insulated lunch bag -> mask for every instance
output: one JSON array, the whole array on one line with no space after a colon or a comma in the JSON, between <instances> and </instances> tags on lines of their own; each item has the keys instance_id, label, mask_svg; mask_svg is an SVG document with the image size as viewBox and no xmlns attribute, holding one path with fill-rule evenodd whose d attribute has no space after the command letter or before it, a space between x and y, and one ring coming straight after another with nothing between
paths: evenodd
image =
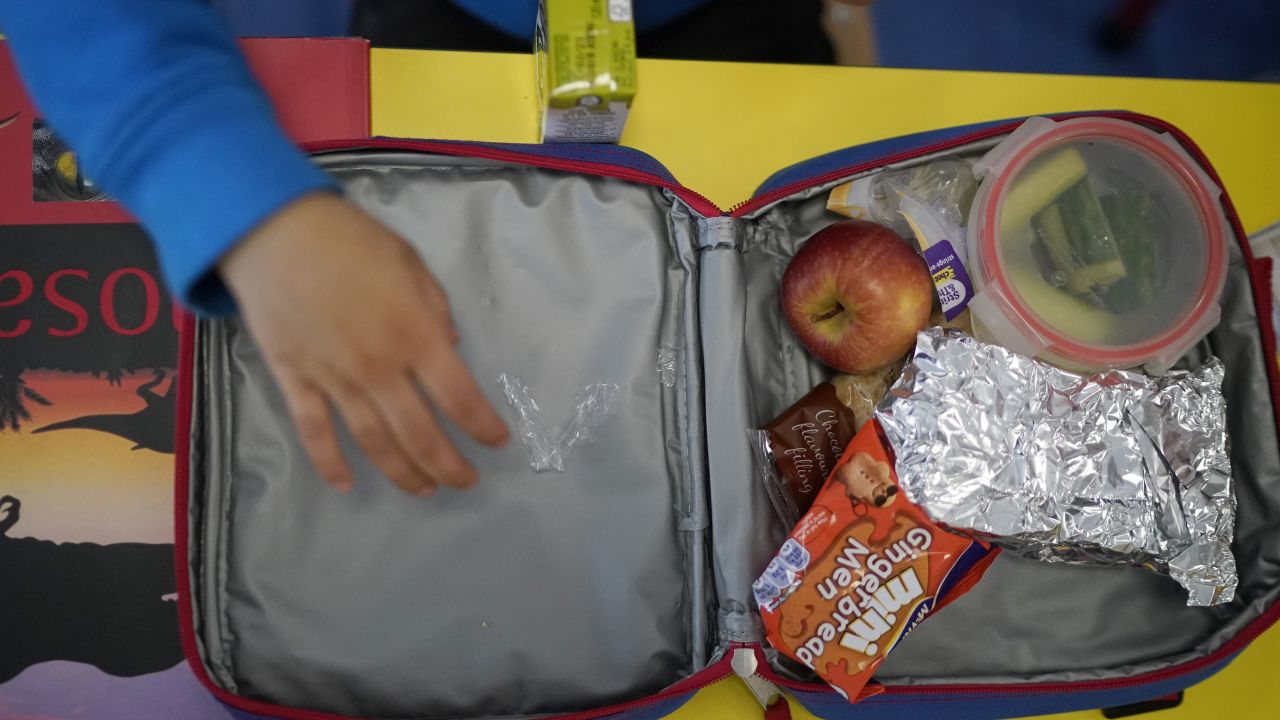
<instances>
[{"instance_id":1,"label":"insulated lunch bag","mask_svg":"<svg viewBox=\"0 0 1280 720\"><path fill-rule=\"evenodd\" d=\"M454 435L483 478L471 492L412 499L381 478L342 433L360 480L347 496L332 492L310 467L259 351L236 318L186 318L182 332L176 475L177 562L183 646L198 677L219 699L246 715L314 720L344 718L656 718L675 711L702 686L744 681L774 718L788 714L783 692L821 718L927 717L988 718L1127 704L1177 691L1218 671L1280 615L1280 460L1269 266L1253 259L1228 197L1220 198L1235 231L1220 323L1204 342L1224 363L1238 509L1235 547L1240 583L1234 603L1212 608L1188 607L1178 585L1143 569L1047 565L1003 554L976 588L915 630L881 665L872 694L853 704L778 657L766 644L750 587L787 534L760 480L747 430L763 425L830 374L796 342L779 311L778 286L785 265L800 243L836 218L824 208L828 189L851 178L949 155L979 156L1019 125L1007 121L896 138L824 155L775 174L751 199L726 211L679 183L652 158L622 147L532 146L379 139L315 144L309 148L350 198L410 241L446 289L462 337L460 351L497 408L508 409L498 377L519 377L550 426L571 418L583 388L606 382L619 388L615 413L563 455L563 472L535 472L518 436L503 450L481 449ZM1203 154L1177 129L1151 116L1099 112L1170 135L1217 179Z\"/></svg>"}]
</instances>

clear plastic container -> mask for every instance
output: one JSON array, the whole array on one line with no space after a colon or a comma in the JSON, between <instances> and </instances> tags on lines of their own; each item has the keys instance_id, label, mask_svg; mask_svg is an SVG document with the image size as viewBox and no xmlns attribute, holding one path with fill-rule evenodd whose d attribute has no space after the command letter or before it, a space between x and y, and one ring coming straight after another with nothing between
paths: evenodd
<instances>
[{"instance_id":1,"label":"clear plastic container","mask_svg":"<svg viewBox=\"0 0 1280 720\"><path fill-rule=\"evenodd\" d=\"M1219 322L1219 301L1226 275L1228 223L1219 201L1221 191L1173 139L1129 122L1102 118L1079 118L1059 122L1033 117L974 165L974 172L982 181L971 211L968 229L969 269L977 291L970 307L978 337L1070 369L1086 371L1140 366L1157 375L1164 372Z\"/></svg>"}]
</instances>

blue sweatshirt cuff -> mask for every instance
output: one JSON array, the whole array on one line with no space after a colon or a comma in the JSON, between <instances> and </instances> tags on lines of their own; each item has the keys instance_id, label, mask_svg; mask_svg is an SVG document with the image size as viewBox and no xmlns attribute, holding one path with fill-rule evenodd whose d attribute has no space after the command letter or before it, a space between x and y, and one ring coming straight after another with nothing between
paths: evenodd
<instances>
[{"instance_id":1,"label":"blue sweatshirt cuff","mask_svg":"<svg viewBox=\"0 0 1280 720\"><path fill-rule=\"evenodd\" d=\"M227 313L235 309L215 270L218 260L257 225L297 197L335 185L296 148L279 127L266 94L255 81L227 28L203 0L114 0L92 4L68 0L43 0L37 3L0 3L0 24L10 35L11 48L36 100L61 136L80 154L85 173L132 212L155 239L160 264L172 292L194 309L208 313Z\"/></svg>"},{"instance_id":2,"label":"blue sweatshirt cuff","mask_svg":"<svg viewBox=\"0 0 1280 720\"><path fill-rule=\"evenodd\" d=\"M174 141L152 149L148 157L136 159L128 185L131 197L122 198L153 234L165 240L157 245L159 262L175 293L194 309L211 315L232 313L235 306L216 272L216 263L246 234L293 200L316 190L335 188L333 181L315 166L279 131L269 108L244 106L265 103L253 90L233 86L222 90L204 91L200 105L160 115L159 120L174 127L149 129L158 135ZM201 116L207 112L218 113L218 123Z\"/></svg>"}]
</instances>

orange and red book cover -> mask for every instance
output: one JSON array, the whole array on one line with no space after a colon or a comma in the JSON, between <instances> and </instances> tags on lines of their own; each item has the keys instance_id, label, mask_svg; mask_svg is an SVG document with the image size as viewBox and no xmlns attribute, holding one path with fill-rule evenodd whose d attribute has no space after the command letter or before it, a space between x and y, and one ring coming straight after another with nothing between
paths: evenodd
<instances>
[{"instance_id":1,"label":"orange and red book cover","mask_svg":"<svg viewBox=\"0 0 1280 720\"><path fill-rule=\"evenodd\" d=\"M173 559L173 436L178 314L161 277L148 239L123 208L103 197L29 101L7 52L0 46L0 718L21 719L182 717L191 720L230 717L198 684L183 662L179 641ZM251 65L271 96L283 126L296 141L365 137L369 133L368 46L357 39L257 39L242 41Z\"/></svg>"}]
</instances>

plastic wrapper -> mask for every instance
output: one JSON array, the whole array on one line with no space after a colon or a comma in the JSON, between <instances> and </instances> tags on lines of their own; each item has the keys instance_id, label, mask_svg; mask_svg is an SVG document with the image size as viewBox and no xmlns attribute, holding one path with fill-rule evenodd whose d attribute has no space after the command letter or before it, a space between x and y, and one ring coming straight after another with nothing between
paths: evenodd
<instances>
[{"instance_id":1,"label":"plastic wrapper","mask_svg":"<svg viewBox=\"0 0 1280 720\"><path fill-rule=\"evenodd\" d=\"M920 207L929 208L946 227L963 228L978 185L968 161L955 158L943 158L903 170L887 171L865 176L834 187L828 197L827 209L852 218L871 220L887 226L906 238L917 234L908 220L900 211L902 198L909 198Z\"/></svg>"},{"instance_id":2,"label":"plastic wrapper","mask_svg":"<svg viewBox=\"0 0 1280 720\"><path fill-rule=\"evenodd\" d=\"M659 349L655 369L661 384L668 389L675 386L679 357L677 348L664 344Z\"/></svg>"},{"instance_id":3,"label":"plastic wrapper","mask_svg":"<svg viewBox=\"0 0 1280 720\"><path fill-rule=\"evenodd\" d=\"M911 226L928 268L939 302L939 306L946 321L953 320L963 313L974 296L974 289L965 265L967 237L964 228L950 223L935 209L908 197L902 197L901 202L901 213Z\"/></svg>"},{"instance_id":4,"label":"plastic wrapper","mask_svg":"<svg viewBox=\"0 0 1280 720\"><path fill-rule=\"evenodd\" d=\"M851 409L841 403L832 384L824 381L763 428L750 433L765 487L778 515L788 527L792 526L809 507L858 427Z\"/></svg>"},{"instance_id":5,"label":"plastic wrapper","mask_svg":"<svg viewBox=\"0 0 1280 720\"><path fill-rule=\"evenodd\" d=\"M1222 390L1223 365L1213 358L1194 371L1175 370L1157 379L1124 370L1083 377L952 331L933 329L920 332L913 357L875 413L896 453L896 467L904 493L937 522L981 535L1012 551L1034 559L1096 565L1136 565L1170 575L1188 591L1188 605L1209 605L1231 601L1237 581L1232 545L1235 511Z\"/></svg>"},{"instance_id":6,"label":"plastic wrapper","mask_svg":"<svg viewBox=\"0 0 1280 720\"><path fill-rule=\"evenodd\" d=\"M621 386L609 380L594 383L586 387L575 399L573 415L560 425L551 425L544 418L540 407L523 381L515 376L503 372L498 379L508 404L516 414L518 434L530 453L530 466L537 472L564 472L566 461L573 448L592 441L592 431L616 414L621 397Z\"/></svg>"},{"instance_id":7,"label":"plastic wrapper","mask_svg":"<svg viewBox=\"0 0 1280 720\"><path fill-rule=\"evenodd\" d=\"M884 172L862 177L835 187L829 192L827 209L854 218L869 219L889 227L903 237L914 238L925 259L944 314L949 321L962 313L975 293L965 265L968 257L966 223L978 186L969 162L954 158L944 158L903 170Z\"/></svg>"},{"instance_id":8,"label":"plastic wrapper","mask_svg":"<svg viewBox=\"0 0 1280 720\"><path fill-rule=\"evenodd\" d=\"M885 370L859 375L838 375L830 381L821 383L762 429L750 432L764 483L777 512L787 526L793 526L808 508L856 432L871 418L874 409L900 372L901 362Z\"/></svg>"},{"instance_id":9,"label":"plastic wrapper","mask_svg":"<svg viewBox=\"0 0 1280 720\"><path fill-rule=\"evenodd\" d=\"M919 623L973 586L996 555L990 544L941 529L899 491L886 447L875 423L870 421L855 436L813 504L752 588L772 647L807 666L848 699L858 699L879 664Z\"/></svg>"}]
</instances>

